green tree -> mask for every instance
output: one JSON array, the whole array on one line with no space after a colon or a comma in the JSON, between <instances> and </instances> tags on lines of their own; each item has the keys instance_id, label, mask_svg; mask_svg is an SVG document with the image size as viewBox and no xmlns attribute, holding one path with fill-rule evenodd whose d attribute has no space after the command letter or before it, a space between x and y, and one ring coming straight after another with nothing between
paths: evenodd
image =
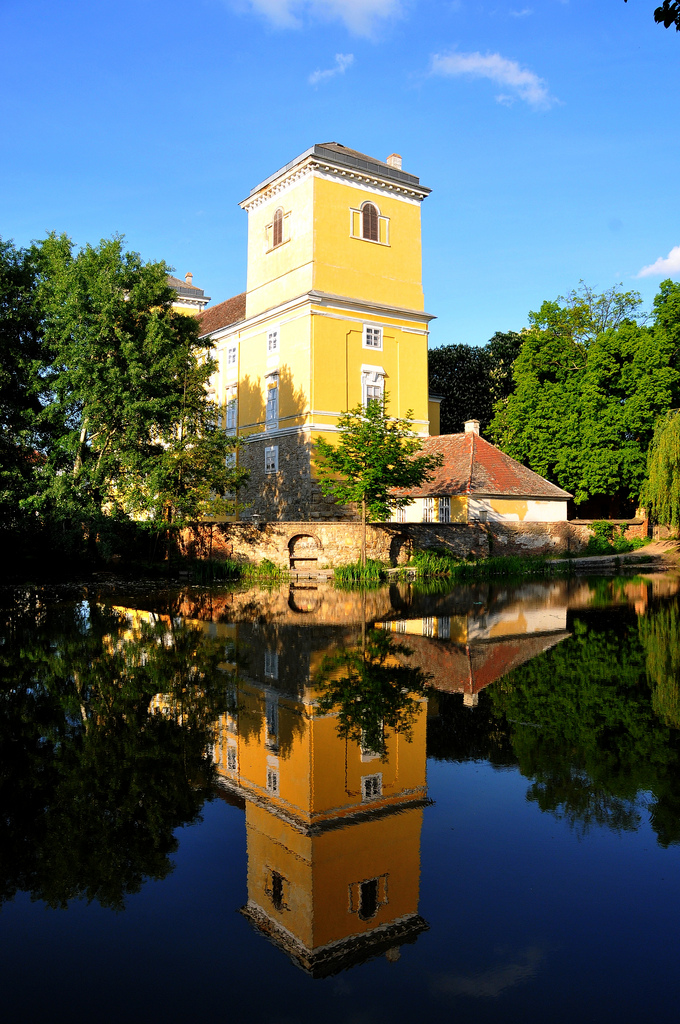
<instances>
[{"instance_id":1,"label":"green tree","mask_svg":"<svg viewBox=\"0 0 680 1024\"><path fill-rule=\"evenodd\" d=\"M215 721L231 705L234 679L222 670L224 645L195 628L177 624L178 619L153 616L133 629L124 614L98 603L27 607L26 599L0 625L0 748L3 770L0 780L0 902L22 890L56 908L80 897L119 911L130 893L138 892L146 878L164 878L173 868L170 856L178 848L174 830L197 820L204 802L214 797L215 771L209 752Z\"/></svg>"},{"instance_id":2,"label":"green tree","mask_svg":"<svg viewBox=\"0 0 680 1024\"><path fill-rule=\"evenodd\" d=\"M521 348L523 335L512 332L497 332L485 346L449 345L429 350L428 367L429 387L431 391L442 395L441 412L441 433L460 433L466 419L479 419L482 432L486 431L492 419L494 403L507 397L513 389L512 366Z\"/></svg>"},{"instance_id":3,"label":"green tree","mask_svg":"<svg viewBox=\"0 0 680 1024\"><path fill-rule=\"evenodd\" d=\"M38 507L60 517L73 517L96 525L104 517L134 517L157 527L159 523L179 525L207 514L224 515L229 494L239 486L245 474L227 461L238 443L219 428L217 408L207 397L207 383L216 366L210 357L202 358L205 342L199 343L197 321L171 308L175 294L167 282L168 267L162 262L143 262L138 253L125 252L121 236L75 251L68 237L51 235L32 249L39 271L38 299L48 359L44 375L43 420L51 427L53 441L46 455Z\"/></svg>"},{"instance_id":4,"label":"green tree","mask_svg":"<svg viewBox=\"0 0 680 1024\"><path fill-rule=\"evenodd\" d=\"M674 403L680 383L675 345L667 323L661 323L661 314L672 316L673 302L659 303L652 328L637 323L639 295L612 289L598 296L582 284L579 290L542 305L538 312L529 313L531 326L513 369L515 389L506 401L497 403L491 432L501 449L573 493L578 505L592 496L615 497L626 504L637 500L645 476L646 456L656 418Z\"/></svg>"},{"instance_id":5,"label":"green tree","mask_svg":"<svg viewBox=\"0 0 680 1024\"><path fill-rule=\"evenodd\" d=\"M680 842L677 781L680 764L680 734L676 728L677 694L666 674L675 667L675 655L664 660L663 653L676 638L678 618L662 608L641 619L605 611L580 617L573 622L573 637L506 676L491 691L495 714L511 725L511 743L522 773L532 782L527 796L542 809L564 819L580 834L598 825L617 831L638 829L647 809L660 845Z\"/></svg>"},{"instance_id":6,"label":"green tree","mask_svg":"<svg viewBox=\"0 0 680 1024\"><path fill-rule=\"evenodd\" d=\"M674 25L677 31L680 31L680 0L663 0L662 4L654 9L654 19L657 24L663 24L666 29Z\"/></svg>"},{"instance_id":7,"label":"green tree","mask_svg":"<svg viewBox=\"0 0 680 1024\"><path fill-rule=\"evenodd\" d=\"M412 728L420 707L420 698L429 677L419 669L408 665L405 661L412 652L402 644L395 650L391 637L385 630L371 629L367 633L361 646L347 647L324 657L314 683L318 691L318 709L323 714L335 713L338 717L338 733L342 738L353 740L382 757L386 755L386 736L389 729L403 734L410 741Z\"/></svg>"},{"instance_id":8,"label":"green tree","mask_svg":"<svg viewBox=\"0 0 680 1024\"><path fill-rule=\"evenodd\" d=\"M421 441L411 429L412 410L408 411L405 419L389 417L386 412L388 397L385 393L384 401L370 400L366 407L359 405L339 417L339 438L337 444L330 444L322 438L317 439L315 446L316 472L323 494L341 503L356 503L361 506L362 534L361 563L366 564L366 519L384 520L390 517L393 509L403 507L410 502L410 498L394 496L393 489L418 487L441 461L440 457L422 454Z\"/></svg>"},{"instance_id":9,"label":"green tree","mask_svg":"<svg viewBox=\"0 0 680 1024\"><path fill-rule=\"evenodd\" d=\"M41 411L39 369L42 353L39 318L36 306L36 270L29 250L17 250L12 243L0 239L0 530L18 530L21 524L20 503L32 493L34 472L41 457L42 440L38 426L38 418Z\"/></svg>"}]
</instances>

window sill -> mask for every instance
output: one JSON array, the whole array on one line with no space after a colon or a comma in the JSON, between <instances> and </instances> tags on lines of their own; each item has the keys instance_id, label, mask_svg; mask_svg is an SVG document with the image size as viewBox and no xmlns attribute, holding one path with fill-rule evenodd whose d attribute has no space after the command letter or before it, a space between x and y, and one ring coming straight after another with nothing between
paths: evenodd
<instances>
[{"instance_id":1,"label":"window sill","mask_svg":"<svg viewBox=\"0 0 680 1024\"><path fill-rule=\"evenodd\" d=\"M350 234L350 238L364 242L367 242L371 244L376 244L385 247L391 247L390 242L383 242L376 240L364 238L363 236L359 236Z\"/></svg>"},{"instance_id":2,"label":"window sill","mask_svg":"<svg viewBox=\"0 0 680 1024\"><path fill-rule=\"evenodd\" d=\"M280 249L291 241L291 239L287 238L280 243L265 250L265 255Z\"/></svg>"}]
</instances>

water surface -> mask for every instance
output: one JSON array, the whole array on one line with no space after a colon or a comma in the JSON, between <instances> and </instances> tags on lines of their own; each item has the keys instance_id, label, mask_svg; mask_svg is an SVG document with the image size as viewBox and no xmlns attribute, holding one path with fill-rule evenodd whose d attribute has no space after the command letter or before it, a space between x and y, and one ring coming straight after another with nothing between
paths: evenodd
<instances>
[{"instance_id":1,"label":"water surface","mask_svg":"<svg viewBox=\"0 0 680 1024\"><path fill-rule=\"evenodd\" d=\"M677 577L664 575L632 579L592 579L423 591L406 584L360 593L301 586L267 590L83 593L60 600L46 591L7 592L1 600L0 967L6 1019L181 1021L214 1014L265 1022L412 1020L416 1014L429 1021L653 1020L674 1010L680 993L677 968L680 873L680 602Z\"/></svg>"}]
</instances>

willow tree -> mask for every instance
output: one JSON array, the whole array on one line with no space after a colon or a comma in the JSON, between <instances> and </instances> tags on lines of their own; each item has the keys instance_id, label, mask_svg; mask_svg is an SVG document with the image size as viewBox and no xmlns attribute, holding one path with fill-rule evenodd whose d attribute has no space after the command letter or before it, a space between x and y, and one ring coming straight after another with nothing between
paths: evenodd
<instances>
[{"instance_id":1,"label":"willow tree","mask_svg":"<svg viewBox=\"0 0 680 1024\"><path fill-rule=\"evenodd\" d=\"M657 422L648 454L648 472L642 493L642 499L650 514L657 522L680 529L680 417L675 410L668 413Z\"/></svg>"}]
</instances>

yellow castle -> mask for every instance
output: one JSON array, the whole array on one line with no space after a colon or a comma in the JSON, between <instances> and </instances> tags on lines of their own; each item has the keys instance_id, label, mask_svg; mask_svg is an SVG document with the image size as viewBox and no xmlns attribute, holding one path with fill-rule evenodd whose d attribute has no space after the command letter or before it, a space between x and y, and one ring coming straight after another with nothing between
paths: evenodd
<instances>
[{"instance_id":1,"label":"yellow castle","mask_svg":"<svg viewBox=\"0 0 680 1024\"><path fill-rule=\"evenodd\" d=\"M428 925L419 914L420 842L424 806L428 803L426 776L426 699L422 697L410 736L391 731L386 736L384 757L339 734L337 715L320 713L316 703L317 693L309 681L324 652L314 652L299 678L302 662L271 629L260 641L259 650L252 647L249 677L241 677L234 714L224 715L217 724L213 754L224 792L245 803L248 868L248 900L242 912L260 932L282 949L299 967L316 977L326 976L380 954L397 960L402 944L413 942Z\"/></svg>"},{"instance_id":2,"label":"yellow castle","mask_svg":"<svg viewBox=\"0 0 680 1024\"><path fill-rule=\"evenodd\" d=\"M340 510L324 500L314 481L313 448L315 437L336 433L339 416L346 410L388 393L388 414L403 417L410 411L414 431L424 437L438 433L438 402L429 403L427 362L428 324L434 318L423 310L420 204L429 193L416 176L403 170L397 153L381 161L334 143L316 144L255 187L240 205L248 214L247 291L204 311L199 317L201 336L212 339L218 368L210 384L227 428L245 439L238 461L252 474L244 499L249 505L248 514L287 520L337 518Z\"/></svg>"}]
</instances>

